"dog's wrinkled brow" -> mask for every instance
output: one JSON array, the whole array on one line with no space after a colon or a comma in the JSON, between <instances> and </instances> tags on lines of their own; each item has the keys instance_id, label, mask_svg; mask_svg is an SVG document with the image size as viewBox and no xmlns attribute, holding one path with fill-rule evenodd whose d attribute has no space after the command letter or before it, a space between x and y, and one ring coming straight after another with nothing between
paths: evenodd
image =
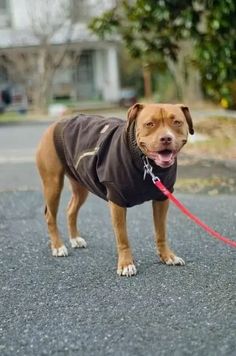
<instances>
[{"instance_id":1,"label":"dog's wrinkled brow","mask_svg":"<svg viewBox=\"0 0 236 356\"><path fill-rule=\"evenodd\" d=\"M175 114L171 113L169 113L168 118L172 120L175 118Z\"/></svg>"},{"instance_id":2,"label":"dog's wrinkled brow","mask_svg":"<svg viewBox=\"0 0 236 356\"><path fill-rule=\"evenodd\" d=\"M167 114L165 109L164 108L160 108L159 114L161 119L164 119L167 115L165 114Z\"/></svg>"},{"instance_id":3,"label":"dog's wrinkled brow","mask_svg":"<svg viewBox=\"0 0 236 356\"><path fill-rule=\"evenodd\" d=\"M175 118L175 114L174 113L170 113L164 108L160 108L152 117L153 119L161 121L159 120L165 120L166 118L170 119L174 119Z\"/></svg>"}]
</instances>

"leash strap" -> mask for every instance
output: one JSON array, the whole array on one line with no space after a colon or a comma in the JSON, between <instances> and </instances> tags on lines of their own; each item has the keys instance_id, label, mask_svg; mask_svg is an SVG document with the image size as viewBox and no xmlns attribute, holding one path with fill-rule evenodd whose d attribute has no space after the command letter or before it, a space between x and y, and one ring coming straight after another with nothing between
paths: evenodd
<instances>
[{"instance_id":1,"label":"leash strap","mask_svg":"<svg viewBox=\"0 0 236 356\"><path fill-rule=\"evenodd\" d=\"M144 180L147 174L151 175L154 185L167 197L174 203L181 212L187 216L203 229L209 234L225 243L231 246L236 248L236 241L233 241L228 238L224 236L223 236L203 222L198 217L193 214L174 196L163 184L158 177L154 175L152 171L152 167L149 162L147 157L145 157L144 162Z\"/></svg>"}]
</instances>

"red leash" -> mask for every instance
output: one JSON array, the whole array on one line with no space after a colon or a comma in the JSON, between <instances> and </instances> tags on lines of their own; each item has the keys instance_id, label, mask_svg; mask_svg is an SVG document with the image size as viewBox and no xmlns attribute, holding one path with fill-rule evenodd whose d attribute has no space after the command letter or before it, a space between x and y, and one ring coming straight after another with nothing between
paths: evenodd
<instances>
[{"instance_id":1,"label":"red leash","mask_svg":"<svg viewBox=\"0 0 236 356\"><path fill-rule=\"evenodd\" d=\"M152 167L149 162L147 158L146 158L144 162L144 180L145 178L147 173L151 175L154 185L166 196L186 215L198 225L207 232L214 237L218 239L231 246L236 248L236 241L233 241L228 238L223 236L203 222L196 216L189 211L168 189L163 185L159 178L154 175L152 171Z\"/></svg>"}]
</instances>

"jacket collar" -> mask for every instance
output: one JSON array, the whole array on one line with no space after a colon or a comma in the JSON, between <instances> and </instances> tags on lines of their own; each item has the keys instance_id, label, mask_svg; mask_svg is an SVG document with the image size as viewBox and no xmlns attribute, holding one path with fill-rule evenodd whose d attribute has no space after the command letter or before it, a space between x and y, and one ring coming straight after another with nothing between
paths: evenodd
<instances>
[{"instance_id":1,"label":"jacket collar","mask_svg":"<svg viewBox=\"0 0 236 356\"><path fill-rule=\"evenodd\" d=\"M143 172L144 166L143 160L145 157L144 153L141 151L137 144L135 132L135 122L132 122L128 128L127 131L127 142L128 146L131 156L133 162L136 167L137 168Z\"/></svg>"}]
</instances>

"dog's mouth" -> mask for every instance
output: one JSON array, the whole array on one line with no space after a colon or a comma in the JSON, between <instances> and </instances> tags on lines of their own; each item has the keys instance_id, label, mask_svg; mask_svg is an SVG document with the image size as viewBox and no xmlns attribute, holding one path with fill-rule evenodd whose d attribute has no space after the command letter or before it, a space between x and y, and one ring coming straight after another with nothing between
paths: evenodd
<instances>
[{"instance_id":1,"label":"dog's mouth","mask_svg":"<svg viewBox=\"0 0 236 356\"><path fill-rule=\"evenodd\" d=\"M163 168L167 168L174 164L176 155L177 153L176 151L168 149L163 149L165 150L155 151L148 151L147 156L155 162L155 164Z\"/></svg>"}]
</instances>

